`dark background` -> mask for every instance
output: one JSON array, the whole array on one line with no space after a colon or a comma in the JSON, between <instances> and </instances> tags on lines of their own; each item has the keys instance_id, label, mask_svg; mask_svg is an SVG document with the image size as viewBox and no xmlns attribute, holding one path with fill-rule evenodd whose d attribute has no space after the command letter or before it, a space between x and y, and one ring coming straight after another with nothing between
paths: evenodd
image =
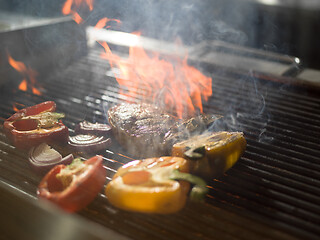
<instances>
[{"instance_id":1,"label":"dark background","mask_svg":"<svg viewBox=\"0 0 320 240\"><path fill-rule=\"evenodd\" d=\"M80 11L87 25L94 25L101 17L116 18L122 20L122 25L114 29L127 32L140 31L145 36L168 41L175 41L178 37L186 44L191 45L207 40L221 40L245 46L257 48L299 57L306 67L320 69L320 39L319 35L320 25L320 1L316 0L303 1L299 0L263 0L258 1L250 0L188 0L184 1L170 0L95 0L94 9L91 13L85 7ZM0 9L15 12L36 16L45 17L62 16L61 9L64 1L38 0L19 1L15 0L0 0Z\"/></svg>"}]
</instances>

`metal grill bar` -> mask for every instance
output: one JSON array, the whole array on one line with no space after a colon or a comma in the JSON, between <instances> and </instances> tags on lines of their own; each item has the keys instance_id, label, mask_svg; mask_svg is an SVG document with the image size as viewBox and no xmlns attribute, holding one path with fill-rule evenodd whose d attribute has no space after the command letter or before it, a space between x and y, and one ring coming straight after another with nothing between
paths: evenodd
<instances>
[{"instance_id":1,"label":"metal grill bar","mask_svg":"<svg viewBox=\"0 0 320 240\"><path fill-rule=\"evenodd\" d=\"M191 203L179 213L167 216L138 214L118 210L111 206L102 192L88 208L80 212L79 215L135 239L293 239L297 236L303 238L317 238L320 234L320 208L318 204L320 199L319 150L320 140L320 100L314 96L304 95L304 90L276 83L272 83L246 76L223 73L217 75L213 74L213 96L204 107L206 113L218 113L225 116L222 126L232 130L244 131L248 144L245 154L236 165L223 176L209 182L210 192L205 203ZM72 132L76 123L84 119L106 122L106 110L112 105L125 100L128 96L118 95L119 86L114 78L107 62L99 58L100 50L92 49L88 55L66 69L40 81L46 91L41 97L17 90L13 91L13 85L9 84L1 88L0 119L1 123L13 113L12 106L17 103L28 106L47 100L54 100L58 105L58 111L66 113L65 123ZM26 155L8 144L4 134L0 133L0 177L10 184L33 196L36 194L36 187L42 177L31 170L26 160ZM112 147L104 153L104 164L108 174L107 181L111 179L117 168L132 159L125 156L125 150L115 143ZM205 69L208 73L211 69Z\"/></svg>"}]
</instances>

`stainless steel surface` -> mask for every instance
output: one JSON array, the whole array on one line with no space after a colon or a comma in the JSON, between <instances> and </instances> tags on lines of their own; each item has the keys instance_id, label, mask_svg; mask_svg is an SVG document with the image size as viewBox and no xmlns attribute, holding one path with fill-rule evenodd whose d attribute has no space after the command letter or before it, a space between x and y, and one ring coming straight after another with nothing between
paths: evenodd
<instances>
[{"instance_id":1,"label":"stainless steel surface","mask_svg":"<svg viewBox=\"0 0 320 240\"><path fill-rule=\"evenodd\" d=\"M83 29L76 24L70 17L63 17L46 19L12 14L4 14L0 12L0 24L7 25L0 30L0 73L2 77L0 79L0 85L6 81L20 81L26 77L26 73L19 73L9 65L8 60L9 55L16 61L23 62L27 68L32 69L37 73L37 78L40 79L48 75L53 71L63 68L86 53L87 46L85 33Z\"/></svg>"},{"instance_id":2,"label":"stainless steel surface","mask_svg":"<svg viewBox=\"0 0 320 240\"><path fill-rule=\"evenodd\" d=\"M194 60L205 62L216 65L216 66L225 68L231 71L234 70L248 72L256 72L278 76L283 76L292 70L300 67L301 61L300 59L292 56L284 55L268 51L260 50L219 41L206 41L193 47L190 55Z\"/></svg>"},{"instance_id":3,"label":"stainless steel surface","mask_svg":"<svg viewBox=\"0 0 320 240\"><path fill-rule=\"evenodd\" d=\"M241 0L241 1L259 4L268 6L277 7L296 8L308 10L314 10L316 11L320 9L320 2L317 0Z\"/></svg>"},{"instance_id":4,"label":"stainless steel surface","mask_svg":"<svg viewBox=\"0 0 320 240\"><path fill-rule=\"evenodd\" d=\"M45 240L68 240L72 239L85 240L98 240L107 239L128 240L129 238L109 229L104 228L90 221L88 221L75 215L72 215L65 213L51 204L42 201L38 201L33 195L30 195L20 189L13 186L4 181L0 177L0 210L1 214L0 221L0 228L1 234L0 239L17 239L34 240L38 239Z\"/></svg>"},{"instance_id":5,"label":"stainless steel surface","mask_svg":"<svg viewBox=\"0 0 320 240\"><path fill-rule=\"evenodd\" d=\"M299 81L306 83L313 83L313 85L319 88L320 88L320 70L315 69L311 69L305 68L307 69L303 69L300 74L297 75L297 78L302 80Z\"/></svg>"},{"instance_id":6,"label":"stainless steel surface","mask_svg":"<svg viewBox=\"0 0 320 240\"><path fill-rule=\"evenodd\" d=\"M50 18L38 17L24 14L20 14L12 12L8 12L0 10L0 32L6 32L20 30L24 29L37 27L47 25L54 24L62 22L70 21L72 18L68 16L64 17L54 17Z\"/></svg>"},{"instance_id":7,"label":"stainless steel surface","mask_svg":"<svg viewBox=\"0 0 320 240\"><path fill-rule=\"evenodd\" d=\"M86 30L89 47L95 45L97 41L105 41L111 44L127 47L134 46L140 46L149 51L154 51L166 55L171 55L178 56L182 58L187 55L189 60L211 64L231 71L233 70L242 71L245 73L254 72L278 76L283 76L289 73L296 74L293 70L300 68L301 63L301 59L295 57L262 50L255 49L216 40L214 41L207 41L201 42L193 46L186 46L181 44L166 42L132 34L109 30L99 29L92 27L88 27ZM292 77L296 75L289 75Z\"/></svg>"}]
</instances>

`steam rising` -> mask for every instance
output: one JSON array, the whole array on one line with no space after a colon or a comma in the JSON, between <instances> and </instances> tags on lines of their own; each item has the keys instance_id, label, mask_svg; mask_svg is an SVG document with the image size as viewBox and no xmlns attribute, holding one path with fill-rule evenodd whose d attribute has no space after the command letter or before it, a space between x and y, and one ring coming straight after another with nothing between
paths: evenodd
<instances>
[{"instance_id":1,"label":"steam rising","mask_svg":"<svg viewBox=\"0 0 320 240\"><path fill-rule=\"evenodd\" d=\"M122 24L115 26L114 30L129 32L140 31L143 36L149 37L170 42L174 42L179 38L186 45L193 46L201 42L209 40L219 40L241 45L244 45L255 37L254 31L244 31L253 26L240 26L245 23L243 15L249 16L255 11L252 9L241 9L233 3L227 2L222 0L210 1L165 1L139 0L135 1L123 0L118 1L96 0L92 11L87 9L80 9L79 13L83 19L83 26L94 26L98 20L104 17L121 20ZM230 102L226 101L223 109L219 109L224 118L216 122L211 128L215 130L229 129L241 131L244 129L244 120L257 121L260 123L260 133L259 134L261 141L270 140L269 136L265 136L266 128L270 119L270 115L266 112L265 99L267 92L262 92L254 77L250 76L246 79L240 79L237 88L248 96L249 101L242 99L233 99L237 96L231 94L227 98L234 100ZM35 1L30 4L22 3L15 3L15 7L19 12L39 16L62 16L61 9L64 3L64 1L59 5L50 1ZM37 46L38 39L34 39L26 35L26 41L30 48ZM110 104L109 104L105 104L101 107L105 113ZM215 86L213 83L213 96L215 93ZM239 111L239 109L246 109L246 112ZM246 21L250 22L250 16Z\"/></svg>"},{"instance_id":2,"label":"steam rising","mask_svg":"<svg viewBox=\"0 0 320 240\"><path fill-rule=\"evenodd\" d=\"M266 99L268 96L268 84L272 83L266 83L262 86L260 81L250 74L248 76L238 79L237 83L233 85L233 88L226 92L223 98L219 99L219 91L216 97L213 93L213 99L211 103L213 105L215 101L219 101L219 105L223 105L223 108L217 111L224 116L222 118L211 126L210 131L219 131L223 130L232 131L242 131L246 132L250 135L253 134L258 136L258 141L267 143L273 140L273 137L267 135L267 130L269 122L273 119L268 110L266 103ZM216 93L218 90L218 86L217 85Z\"/></svg>"},{"instance_id":3,"label":"steam rising","mask_svg":"<svg viewBox=\"0 0 320 240\"><path fill-rule=\"evenodd\" d=\"M240 28L234 28L232 25L243 22L244 16L228 1L217 0L213 1L196 1L192 0L182 1L171 1L137 0L133 1L125 0L116 1L96 0L94 11L88 19L94 25L96 21L104 17L120 19L123 23L120 30L127 32L141 31L142 35L149 37L166 41L173 42L178 38L182 39L183 43L189 45L193 45L205 40L222 40L238 44L244 44L248 40L246 35ZM249 14L248 11L244 11Z\"/></svg>"}]
</instances>

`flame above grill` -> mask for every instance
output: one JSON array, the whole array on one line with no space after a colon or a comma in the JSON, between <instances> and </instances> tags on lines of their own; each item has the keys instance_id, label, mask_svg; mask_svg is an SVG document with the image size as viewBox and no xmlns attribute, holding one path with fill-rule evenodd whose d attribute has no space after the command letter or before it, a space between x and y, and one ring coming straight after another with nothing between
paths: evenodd
<instances>
[{"instance_id":1,"label":"flame above grill","mask_svg":"<svg viewBox=\"0 0 320 240\"><path fill-rule=\"evenodd\" d=\"M120 70L120 74L116 78L120 86L126 88L129 96L142 96L146 100L152 99L151 101L161 106L166 106L170 112L175 112L180 119L189 115L193 115L197 109L202 113L202 100L211 96L212 92L211 78L205 76L195 68L187 64L187 57L182 60L178 58L169 61L160 58L159 54L154 53L151 57L141 47L130 47L128 62L120 61L116 63ZM138 89L144 89L143 93L139 92ZM103 56L108 60L108 55Z\"/></svg>"},{"instance_id":2,"label":"flame above grill","mask_svg":"<svg viewBox=\"0 0 320 240\"><path fill-rule=\"evenodd\" d=\"M79 24L83 22L83 19L78 12L78 11L84 4L91 12L93 9L93 5L94 1L92 0L67 0L64 4L62 8L62 12L64 15L68 15L71 14L73 18L73 20Z\"/></svg>"},{"instance_id":3,"label":"flame above grill","mask_svg":"<svg viewBox=\"0 0 320 240\"><path fill-rule=\"evenodd\" d=\"M23 76L23 80L21 82L18 87L20 91L27 91L29 87L34 95L41 95L41 93L40 89L36 86L37 84L36 77L38 73L34 70L32 68L28 67L22 62L14 60L8 53L8 61L11 67L12 67Z\"/></svg>"},{"instance_id":4,"label":"flame above grill","mask_svg":"<svg viewBox=\"0 0 320 240\"><path fill-rule=\"evenodd\" d=\"M166 58L162 57L157 53L147 53L142 47L136 46L131 46L129 50L129 57L125 59L113 53L106 42L98 41L105 51L101 57L109 61L112 68L119 70L115 74L116 79L120 86L120 94L130 96L126 99L140 99L145 102L152 102L175 114L180 118L191 116L198 112L203 112L202 102L207 100L212 94L212 79L204 75L197 69L187 63L188 56L186 53L184 58L174 57ZM76 23L83 23L75 16L79 16L76 9L79 9L81 4L86 4L92 11L93 7L93 1L78 1L74 3L75 10L72 10L73 0L67 0L62 10L63 14L72 14ZM117 19L110 19L105 17L99 20L95 27L97 29L110 28L109 22L122 23ZM133 33L139 36L141 33Z\"/></svg>"}]
</instances>

